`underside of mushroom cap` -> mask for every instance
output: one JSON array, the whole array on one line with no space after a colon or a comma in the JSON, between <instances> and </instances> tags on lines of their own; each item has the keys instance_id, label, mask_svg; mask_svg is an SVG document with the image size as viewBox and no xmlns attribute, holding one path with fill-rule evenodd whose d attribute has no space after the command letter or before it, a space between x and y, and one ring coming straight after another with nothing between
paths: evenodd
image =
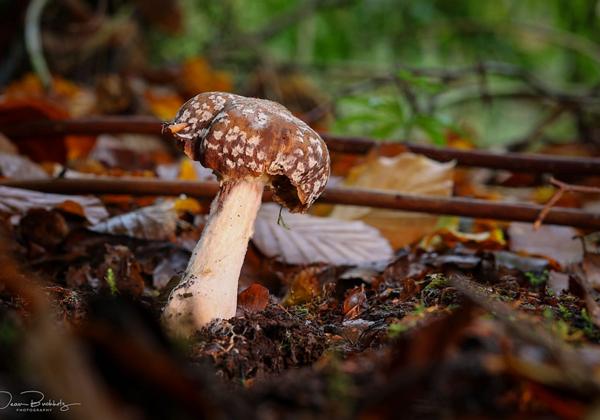
<instances>
[{"instance_id":1,"label":"underside of mushroom cap","mask_svg":"<svg viewBox=\"0 0 600 420\"><path fill-rule=\"evenodd\" d=\"M306 211L323 190L329 177L330 165L328 150L324 142L317 133L283 106L271 101L217 92L201 93L189 100L180 110L172 123L168 127L177 127L173 134L185 152L191 159L200 161L203 165L215 171L222 180L229 180L265 177L273 192L275 200L296 212Z\"/></svg>"}]
</instances>

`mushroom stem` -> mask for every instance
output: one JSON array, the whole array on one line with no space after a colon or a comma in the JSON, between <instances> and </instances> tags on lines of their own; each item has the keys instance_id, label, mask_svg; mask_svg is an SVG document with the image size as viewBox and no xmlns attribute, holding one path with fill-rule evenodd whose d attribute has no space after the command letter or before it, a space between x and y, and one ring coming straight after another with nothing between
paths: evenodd
<instances>
[{"instance_id":1,"label":"mushroom stem","mask_svg":"<svg viewBox=\"0 0 600 420\"><path fill-rule=\"evenodd\" d=\"M212 203L208 220L201 237L195 248L182 280L171 293L163 314L163 318L168 330L177 336L189 337L198 329L215 319L229 319L236 314L238 280L247 249L248 242L253 232L254 223L261 201L264 185L261 179L253 178L233 181L226 181L221 184L219 193Z\"/></svg>"}]
</instances>

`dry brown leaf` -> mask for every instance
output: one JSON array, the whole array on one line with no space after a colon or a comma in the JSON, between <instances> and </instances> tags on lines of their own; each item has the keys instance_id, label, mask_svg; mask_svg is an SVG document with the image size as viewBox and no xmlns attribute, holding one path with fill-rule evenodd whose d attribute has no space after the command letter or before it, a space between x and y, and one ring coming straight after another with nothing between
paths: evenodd
<instances>
[{"instance_id":1,"label":"dry brown leaf","mask_svg":"<svg viewBox=\"0 0 600 420\"><path fill-rule=\"evenodd\" d=\"M181 96L174 92L163 90L153 89L149 89L143 94L151 113L162 120L169 120L174 118L181 105L185 102Z\"/></svg>"},{"instance_id":2,"label":"dry brown leaf","mask_svg":"<svg viewBox=\"0 0 600 420\"><path fill-rule=\"evenodd\" d=\"M365 291L364 284L360 285L348 291L347 295L343 303L343 307L344 319L353 319L358 317L363 311L366 307L367 303L367 297Z\"/></svg>"},{"instance_id":3,"label":"dry brown leaf","mask_svg":"<svg viewBox=\"0 0 600 420\"><path fill-rule=\"evenodd\" d=\"M18 150L16 146L4 135L0 132L0 152L12 155L14 155L18 154Z\"/></svg>"},{"instance_id":4,"label":"dry brown leaf","mask_svg":"<svg viewBox=\"0 0 600 420\"><path fill-rule=\"evenodd\" d=\"M17 219L31 209L36 208L41 208L49 210L55 208L81 215L87 219L92 225L96 224L108 217L108 213L101 201L97 197L89 196L84 196L53 194L33 191L23 189L0 186L0 211L18 216ZM76 211L72 210L75 204ZM64 203L70 203L73 205L68 205Z\"/></svg>"},{"instance_id":5,"label":"dry brown leaf","mask_svg":"<svg viewBox=\"0 0 600 420\"><path fill-rule=\"evenodd\" d=\"M32 73L28 73L20 79L11 83L4 91L4 98L10 101L14 100L33 99L50 100L61 107L68 112L71 117L78 117L90 114L95 106L96 101L95 96L92 91L63 78L56 76L51 81L52 85L50 96L37 76Z\"/></svg>"},{"instance_id":6,"label":"dry brown leaf","mask_svg":"<svg viewBox=\"0 0 600 420\"><path fill-rule=\"evenodd\" d=\"M47 173L42 168L42 167L23 156L13 154L1 153L0 151L0 176L15 179L45 179L49 177Z\"/></svg>"},{"instance_id":7,"label":"dry brown leaf","mask_svg":"<svg viewBox=\"0 0 600 420\"><path fill-rule=\"evenodd\" d=\"M264 255L289 264L308 264L322 262L337 265L354 265L371 261L389 259L392 255L392 250L386 239L381 236L377 230L360 221L350 221L299 214L293 214L285 210L281 214L286 227L281 226L277 223L280 210L280 206L271 203L262 205L255 224L255 232L252 239L254 243Z\"/></svg>"},{"instance_id":8,"label":"dry brown leaf","mask_svg":"<svg viewBox=\"0 0 600 420\"><path fill-rule=\"evenodd\" d=\"M318 296L321 291L319 276L325 268L321 266L311 266L304 268L293 276L289 289L286 295L282 300L282 304L286 306L299 305L309 302Z\"/></svg>"},{"instance_id":9,"label":"dry brown leaf","mask_svg":"<svg viewBox=\"0 0 600 420\"><path fill-rule=\"evenodd\" d=\"M423 156L410 153L404 153L392 158L370 155L365 163L354 168L343 184L349 186L432 196L451 196L453 186L453 162L441 163L434 161ZM338 205L334 207L330 217L346 220L361 220L379 229L383 236L387 238L394 249L411 243L419 239L424 235L433 231L439 217L424 214L401 212L393 210L377 209L366 207Z\"/></svg>"},{"instance_id":10,"label":"dry brown leaf","mask_svg":"<svg viewBox=\"0 0 600 420\"><path fill-rule=\"evenodd\" d=\"M68 118L69 114L61 107L54 102L43 98L11 98L3 94L0 98L0 130L22 124L26 124L33 120L54 120ZM64 136L57 136L47 137L34 135L20 138L15 143L20 154L25 155L37 162L50 161L65 162L67 153Z\"/></svg>"},{"instance_id":11,"label":"dry brown leaf","mask_svg":"<svg viewBox=\"0 0 600 420\"><path fill-rule=\"evenodd\" d=\"M170 239L174 236L177 225L178 217L173 201L165 201L154 205L141 208L131 212L116 216L90 227L90 230L101 233L106 233L114 235L122 235L140 239L151 240L166 240Z\"/></svg>"},{"instance_id":12,"label":"dry brown leaf","mask_svg":"<svg viewBox=\"0 0 600 420\"><path fill-rule=\"evenodd\" d=\"M251 312L256 312L261 311L265 309L269 301L269 290L265 287L257 283L253 283L247 288L238 295L238 307L244 310Z\"/></svg>"}]
</instances>

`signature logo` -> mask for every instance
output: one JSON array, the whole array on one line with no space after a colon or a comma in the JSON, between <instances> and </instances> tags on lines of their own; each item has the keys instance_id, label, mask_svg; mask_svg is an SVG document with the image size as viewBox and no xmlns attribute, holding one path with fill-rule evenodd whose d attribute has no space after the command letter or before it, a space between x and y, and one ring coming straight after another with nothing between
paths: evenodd
<instances>
[{"instance_id":1,"label":"signature logo","mask_svg":"<svg viewBox=\"0 0 600 420\"><path fill-rule=\"evenodd\" d=\"M60 399L61 400L46 399L44 393L36 390L27 390L13 396L12 392L0 390L0 410L11 409L21 412L50 412L56 409L62 412L69 411L74 406L79 406L82 404L77 402L73 403L67 403Z\"/></svg>"}]
</instances>

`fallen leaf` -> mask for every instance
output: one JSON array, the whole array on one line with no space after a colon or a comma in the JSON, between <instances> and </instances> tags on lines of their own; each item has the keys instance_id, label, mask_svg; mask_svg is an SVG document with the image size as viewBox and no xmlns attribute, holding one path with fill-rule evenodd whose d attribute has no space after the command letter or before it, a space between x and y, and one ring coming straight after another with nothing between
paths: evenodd
<instances>
[{"instance_id":1,"label":"fallen leaf","mask_svg":"<svg viewBox=\"0 0 600 420\"><path fill-rule=\"evenodd\" d=\"M365 294L364 283L348 291L347 295L343 303L343 311L345 319L352 319L356 318L366 309L367 299L366 292Z\"/></svg>"},{"instance_id":2,"label":"fallen leaf","mask_svg":"<svg viewBox=\"0 0 600 420\"><path fill-rule=\"evenodd\" d=\"M419 247L429 251L447 248L453 248L460 244L466 247L478 249L495 250L504 248L506 244L503 232L500 228L495 228L487 232L471 233L460 232L452 228L441 228L426 236L419 242Z\"/></svg>"},{"instance_id":3,"label":"fallen leaf","mask_svg":"<svg viewBox=\"0 0 600 420\"><path fill-rule=\"evenodd\" d=\"M176 93L160 89L149 89L144 92L144 97L153 115L154 115L162 120L170 120L174 117L184 101L182 97Z\"/></svg>"},{"instance_id":4,"label":"fallen leaf","mask_svg":"<svg viewBox=\"0 0 600 420\"><path fill-rule=\"evenodd\" d=\"M0 212L21 216L31 209L36 208L42 208L48 210L56 208L76 214L84 217L93 225L100 222L108 217L108 213L101 201L97 197L89 196L66 195L45 193L10 187L0 186ZM74 205L65 205L65 203L71 203Z\"/></svg>"},{"instance_id":5,"label":"fallen leaf","mask_svg":"<svg viewBox=\"0 0 600 420\"><path fill-rule=\"evenodd\" d=\"M24 180L25 179L44 179L49 178L48 174L37 164L33 162L26 157L18 155L3 153L0 152L0 175L8 178Z\"/></svg>"},{"instance_id":6,"label":"fallen leaf","mask_svg":"<svg viewBox=\"0 0 600 420\"><path fill-rule=\"evenodd\" d=\"M10 99L5 96L0 98L0 130L9 133L11 128L27 123L33 120L55 120L68 118L69 114L61 107L54 102L48 100L43 98L32 98ZM14 142L20 154L25 155L37 162L48 161L54 161L64 163L66 160L67 152L64 136L29 136L20 138Z\"/></svg>"},{"instance_id":7,"label":"fallen leaf","mask_svg":"<svg viewBox=\"0 0 600 420\"><path fill-rule=\"evenodd\" d=\"M169 153L164 144L158 137L154 136L144 135L123 134L118 136L108 135L102 135L98 136L96 143L89 153L88 158L94 160L101 162L110 167L114 167L127 170L136 169L153 169L157 163L162 163L170 161Z\"/></svg>"},{"instance_id":8,"label":"fallen leaf","mask_svg":"<svg viewBox=\"0 0 600 420\"><path fill-rule=\"evenodd\" d=\"M18 150L16 146L4 135L0 132L0 152L3 153L7 154L14 155L18 154Z\"/></svg>"},{"instance_id":9,"label":"fallen leaf","mask_svg":"<svg viewBox=\"0 0 600 420\"><path fill-rule=\"evenodd\" d=\"M321 294L321 290L319 276L324 270L324 267L320 266L311 266L304 268L294 275L292 278L288 292L282 300L282 304L285 306L299 305L309 302Z\"/></svg>"},{"instance_id":10,"label":"fallen leaf","mask_svg":"<svg viewBox=\"0 0 600 420\"><path fill-rule=\"evenodd\" d=\"M180 87L187 96L195 95L200 92L220 91L225 92L230 92L233 88L233 82L229 73L213 69L211 65L202 57L192 57L184 62L182 66L181 75L179 79Z\"/></svg>"},{"instance_id":11,"label":"fallen leaf","mask_svg":"<svg viewBox=\"0 0 600 420\"><path fill-rule=\"evenodd\" d=\"M19 225L22 237L29 241L33 242L42 246L47 249L53 248L61 243L67 236L69 232L69 226L59 211L36 208L37 209L30 209L27 213L21 220Z\"/></svg>"},{"instance_id":12,"label":"fallen leaf","mask_svg":"<svg viewBox=\"0 0 600 420\"><path fill-rule=\"evenodd\" d=\"M69 116L76 117L90 114L95 106L96 100L95 96L91 90L85 88L61 77L56 76L52 78L50 94L46 90L37 76L32 73L28 73L20 79L12 83L4 89L3 96L10 101L14 100L33 99L50 100L68 112Z\"/></svg>"},{"instance_id":13,"label":"fallen leaf","mask_svg":"<svg viewBox=\"0 0 600 420\"><path fill-rule=\"evenodd\" d=\"M261 311L265 309L269 301L269 290L265 287L257 283L253 283L247 288L238 295L238 307L246 311L251 312L256 312Z\"/></svg>"},{"instance_id":14,"label":"fallen leaf","mask_svg":"<svg viewBox=\"0 0 600 420\"><path fill-rule=\"evenodd\" d=\"M450 196L453 188L453 174L454 162L442 163L437 162L420 155L409 153L404 153L394 157L381 157L374 155L370 155L364 164L355 167L345 181L343 185L363 188L367 188L430 196ZM434 230L439 217L417 213L400 212L393 210L377 209L366 207L337 205L329 216L334 218L346 220L361 220L379 229L383 236L388 239L394 250L417 240Z\"/></svg>"},{"instance_id":15,"label":"fallen leaf","mask_svg":"<svg viewBox=\"0 0 600 420\"><path fill-rule=\"evenodd\" d=\"M583 251L582 245L580 240L576 238L578 231L572 227L549 225L542 225L536 232L531 224L512 222L508 229L510 249L516 252L524 252L528 254L552 258L564 267L571 263L576 263L582 261Z\"/></svg>"},{"instance_id":16,"label":"fallen leaf","mask_svg":"<svg viewBox=\"0 0 600 420\"><path fill-rule=\"evenodd\" d=\"M318 217L302 214L293 214L286 210L282 211L281 216L287 228L277 224L280 206L268 202L261 207L255 225L255 232L252 238L253 242L263 254L289 264L308 264L320 262L336 265L354 265L371 261L391 258L393 252L386 239L381 236L377 230L360 221L339 220L329 217Z\"/></svg>"},{"instance_id":17,"label":"fallen leaf","mask_svg":"<svg viewBox=\"0 0 600 420\"><path fill-rule=\"evenodd\" d=\"M559 297L563 292L567 292L569 289L569 274L563 273L553 270L552 269L549 273L547 284L550 289Z\"/></svg>"},{"instance_id":18,"label":"fallen leaf","mask_svg":"<svg viewBox=\"0 0 600 420\"><path fill-rule=\"evenodd\" d=\"M199 201L197 199L185 196L183 196L175 200L174 207L176 211L181 213L185 212L193 214L200 214L203 208Z\"/></svg>"},{"instance_id":19,"label":"fallen leaf","mask_svg":"<svg viewBox=\"0 0 600 420\"><path fill-rule=\"evenodd\" d=\"M177 226L178 216L175 210L175 205L173 201L164 201L156 204L138 209L131 212L116 216L88 228L95 232L116 235L122 235L140 239L151 240L167 240L173 238Z\"/></svg>"},{"instance_id":20,"label":"fallen leaf","mask_svg":"<svg viewBox=\"0 0 600 420\"><path fill-rule=\"evenodd\" d=\"M157 175L160 179L171 180L179 179L183 180L194 181L198 180L203 181L217 181L217 177L214 175L213 171L201 165L200 162L194 161L188 158L184 158L178 163L170 163L157 165L155 169Z\"/></svg>"}]
</instances>

